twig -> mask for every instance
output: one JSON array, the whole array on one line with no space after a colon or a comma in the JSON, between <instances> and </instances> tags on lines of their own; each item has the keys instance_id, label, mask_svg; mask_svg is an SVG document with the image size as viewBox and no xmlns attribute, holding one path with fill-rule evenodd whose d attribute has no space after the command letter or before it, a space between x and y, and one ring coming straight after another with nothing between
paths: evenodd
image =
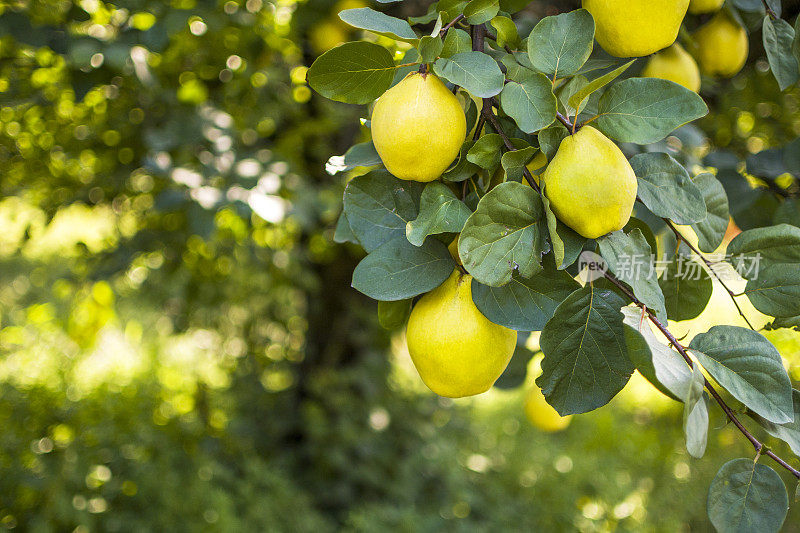
<instances>
[{"instance_id":1,"label":"twig","mask_svg":"<svg viewBox=\"0 0 800 533\"><path fill-rule=\"evenodd\" d=\"M754 447L757 453L767 455L797 478L800 479L800 472L770 450L753 435L738 419L733 411L726 403L710 382L704 378L704 386L730 420L749 441ZM627 296L631 301L645 312L648 318L676 349L688 365L693 368L694 364L686 349L667 328L625 285L607 271L604 276Z\"/></svg>"},{"instance_id":2,"label":"twig","mask_svg":"<svg viewBox=\"0 0 800 533\"><path fill-rule=\"evenodd\" d=\"M567 128L570 133L574 133L576 129L576 125L570 122L569 118L559 112L556 113L556 118Z\"/></svg>"},{"instance_id":3,"label":"twig","mask_svg":"<svg viewBox=\"0 0 800 533\"><path fill-rule=\"evenodd\" d=\"M484 99L482 113L493 128L500 136L507 150L512 151L517 149L513 144L510 139L504 131L492 109L491 99ZM526 166L523 166L523 175L532 188L541 194L541 189Z\"/></svg>"},{"instance_id":4,"label":"twig","mask_svg":"<svg viewBox=\"0 0 800 533\"><path fill-rule=\"evenodd\" d=\"M681 234L674 225L671 220L665 218L663 219L671 230L672 230L679 242L685 243L690 250L700 258L706 265L711 273L719 282L729 295L735 306L738 312L750 329L755 330L755 329L744 313L736 299L736 295L721 278L718 273L714 270L713 264L693 245Z\"/></svg>"},{"instance_id":5,"label":"twig","mask_svg":"<svg viewBox=\"0 0 800 533\"><path fill-rule=\"evenodd\" d=\"M768 0L762 0L762 3L766 11L766 12L770 17L770 18L774 19L778 18L777 14L775 13L769 5L767 1Z\"/></svg>"},{"instance_id":6,"label":"twig","mask_svg":"<svg viewBox=\"0 0 800 533\"><path fill-rule=\"evenodd\" d=\"M443 27L441 29L439 32L439 36L444 36L447 32L450 29L458 23L465 17L463 14L460 14L457 16Z\"/></svg>"}]
</instances>

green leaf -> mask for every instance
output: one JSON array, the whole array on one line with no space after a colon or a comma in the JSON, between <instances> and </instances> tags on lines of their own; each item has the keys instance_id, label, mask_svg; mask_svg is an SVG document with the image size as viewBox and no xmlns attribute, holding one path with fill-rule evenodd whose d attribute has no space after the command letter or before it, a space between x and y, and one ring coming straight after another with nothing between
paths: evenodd
<instances>
[{"instance_id":1,"label":"green leaf","mask_svg":"<svg viewBox=\"0 0 800 533\"><path fill-rule=\"evenodd\" d=\"M467 206L457 198L450 188L441 183L434 182L426 185L421 195L419 215L416 220L408 222L406 228L406 234L410 243L416 246L421 246L428 235L444 233L460 233L471 212Z\"/></svg>"},{"instance_id":2,"label":"green leaf","mask_svg":"<svg viewBox=\"0 0 800 533\"><path fill-rule=\"evenodd\" d=\"M515 389L520 387L526 382L528 366L530 361L534 357L534 352L526 348L523 339L527 339L527 335L520 334L518 337L518 343L513 355L509 364L493 386L498 389L505 390Z\"/></svg>"},{"instance_id":3,"label":"green leaf","mask_svg":"<svg viewBox=\"0 0 800 533\"><path fill-rule=\"evenodd\" d=\"M800 75L800 67L792 49L795 38L795 30L788 22L779 18L773 19L768 14L763 20L763 43L771 69L782 91L798 82Z\"/></svg>"},{"instance_id":4,"label":"green leaf","mask_svg":"<svg viewBox=\"0 0 800 533\"><path fill-rule=\"evenodd\" d=\"M440 55L442 57L450 57L457 54L471 51L472 47L471 39L469 35L466 31L456 28L451 28L447 33L444 40L444 45Z\"/></svg>"},{"instance_id":5,"label":"green leaf","mask_svg":"<svg viewBox=\"0 0 800 533\"><path fill-rule=\"evenodd\" d=\"M546 17L535 26L528 39L528 54L533 67L541 72L550 76L554 79L566 77L576 73L587 60L591 54L593 46L595 27L594 19L589 12L584 9L580 9L554 16Z\"/></svg>"},{"instance_id":6,"label":"green leaf","mask_svg":"<svg viewBox=\"0 0 800 533\"><path fill-rule=\"evenodd\" d=\"M500 135L496 134L485 134L478 139L469 150L466 157L468 161L480 167L490 171L496 169L501 162L503 141Z\"/></svg>"},{"instance_id":7,"label":"green leaf","mask_svg":"<svg viewBox=\"0 0 800 533\"><path fill-rule=\"evenodd\" d=\"M780 424L794 421L791 384L779 353L767 339L757 332L745 328L723 325L713 327L706 333L697 335L691 342L690 347L701 364L726 390L752 410L768 420Z\"/></svg>"},{"instance_id":8,"label":"green leaf","mask_svg":"<svg viewBox=\"0 0 800 533\"><path fill-rule=\"evenodd\" d=\"M378 170L352 179L347 185L344 195L344 208L353 233L368 253L384 243L398 236L405 238L406 226L408 222L417 218L419 201L424 185L416 182L399 180L384 170Z\"/></svg>"},{"instance_id":9,"label":"green leaf","mask_svg":"<svg viewBox=\"0 0 800 533\"><path fill-rule=\"evenodd\" d=\"M540 331L552 317L558 305L570 294L581 287L567 272L557 270L552 266L546 265L543 270L528 279L515 275L508 284L501 287L490 287L473 280L472 291L473 301L481 312L491 321L517 331Z\"/></svg>"},{"instance_id":10,"label":"green leaf","mask_svg":"<svg viewBox=\"0 0 800 533\"><path fill-rule=\"evenodd\" d=\"M763 313L774 317L785 318L800 315L800 265L794 264L773 264L759 267L757 277L748 280L744 293L755 307Z\"/></svg>"},{"instance_id":11,"label":"green leaf","mask_svg":"<svg viewBox=\"0 0 800 533\"><path fill-rule=\"evenodd\" d=\"M443 42L441 38L437 36L436 37L428 36L423 36L419 42L418 48L422 62L431 63L439 56L443 49Z\"/></svg>"},{"instance_id":12,"label":"green leaf","mask_svg":"<svg viewBox=\"0 0 800 533\"><path fill-rule=\"evenodd\" d=\"M495 29L497 36L497 42L500 47L507 46L513 49L520 45L520 40L517 28L513 20L505 16L495 16L491 21L491 26Z\"/></svg>"},{"instance_id":13,"label":"green leaf","mask_svg":"<svg viewBox=\"0 0 800 533\"><path fill-rule=\"evenodd\" d=\"M785 224L774 226L748 230L739 234L728 246L728 253L736 259L738 255L753 258L760 257L760 266L779 264L800 264L800 228ZM750 277L743 267L738 270L746 278Z\"/></svg>"},{"instance_id":14,"label":"green leaf","mask_svg":"<svg viewBox=\"0 0 800 533\"><path fill-rule=\"evenodd\" d=\"M654 152L638 154L629 161L638 179L638 196L647 208L658 216L671 219L678 224L690 224L704 220L707 215L705 201L702 192L692 180L685 168L666 153Z\"/></svg>"},{"instance_id":15,"label":"green leaf","mask_svg":"<svg viewBox=\"0 0 800 533\"><path fill-rule=\"evenodd\" d=\"M470 216L459 238L459 254L467 271L483 284L498 287L510 282L514 271L518 271L523 278L530 278L542 269L541 258L546 251L546 242L542 236L543 208L539 195L529 186L514 182L506 182L495 187L480 200L476 212Z\"/></svg>"},{"instance_id":16,"label":"green leaf","mask_svg":"<svg viewBox=\"0 0 800 533\"><path fill-rule=\"evenodd\" d=\"M708 113L708 108L702 98L691 90L669 81L653 78L631 78L616 83L607 89L599 101L599 114L596 120L596 125L604 134L618 141L640 144L648 144L660 141L680 126L704 116Z\"/></svg>"},{"instance_id":17,"label":"green leaf","mask_svg":"<svg viewBox=\"0 0 800 533\"><path fill-rule=\"evenodd\" d=\"M378 301L378 317L379 323L384 329L393 330L400 328L406 323L411 311L412 299L406 299L402 300L389 302L383 301Z\"/></svg>"},{"instance_id":18,"label":"green leaf","mask_svg":"<svg viewBox=\"0 0 800 533\"><path fill-rule=\"evenodd\" d=\"M343 155L330 157L326 164L326 170L329 174L333 175L340 172L348 171L360 166L365 167L377 166L383 164L372 142L370 141L364 143L356 144L349 149Z\"/></svg>"},{"instance_id":19,"label":"green leaf","mask_svg":"<svg viewBox=\"0 0 800 533\"><path fill-rule=\"evenodd\" d=\"M531 72L518 81L509 81L502 90L500 99L503 111L514 120L520 129L526 133L534 133L550 125L555 121L557 109L557 101L552 89L552 84L544 74Z\"/></svg>"},{"instance_id":20,"label":"green leaf","mask_svg":"<svg viewBox=\"0 0 800 533\"><path fill-rule=\"evenodd\" d=\"M388 50L376 44L360 41L345 43L326 52L315 60L307 74L307 80L310 86L321 95L336 101L353 104L365 104L371 102L383 94L391 86L396 67Z\"/></svg>"},{"instance_id":21,"label":"green leaf","mask_svg":"<svg viewBox=\"0 0 800 533\"><path fill-rule=\"evenodd\" d=\"M474 96L485 98L497 95L502 91L505 78L496 61L485 53L474 51L456 53L448 58L439 58L434 64L434 70L437 75L465 89Z\"/></svg>"},{"instance_id":22,"label":"green leaf","mask_svg":"<svg viewBox=\"0 0 800 533\"><path fill-rule=\"evenodd\" d=\"M526 166L533 158L538 151L536 148L529 146L519 150L509 151L503 154L501 160L502 167L505 171L508 180L519 181L523 178L523 170Z\"/></svg>"},{"instance_id":23,"label":"green leaf","mask_svg":"<svg viewBox=\"0 0 800 533\"><path fill-rule=\"evenodd\" d=\"M800 65L800 18L798 18L795 23L795 36L792 47L792 51L794 56Z\"/></svg>"},{"instance_id":24,"label":"green leaf","mask_svg":"<svg viewBox=\"0 0 800 533\"><path fill-rule=\"evenodd\" d=\"M461 182L466 180L475 175L480 170L479 166L467 160L467 155L474 144L474 141L466 141L462 147L458 159L442 176L443 181L450 182Z\"/></svg>"},{"instance_id":25,"label":"green leaf","mask_svg":"<svg viewBox=\"0 0 800 533\"><path fill-rule=\"evenodd\" d=\"M693 319L700 315L706 307L713 293L713 283L710 276L701 263L688 254L679 252L672 257L659 282L661 288L664 295L667 314L671 320L679 321Z\"/></svg>"},{"instance_id":26,"label":"green leaf","mask_svg":"<svg viewBox=\"0 0 800 533\"><path fill-rule=\"evenodd\" d=\"M550 206L550 202L545 193L545 182L540 181L542 192L541 196L545 212L548 230L552 245L556 267L560 270L563 270L570 266L576 261L582 250L587 240L558 219L555 215Z\"/></svg>"},{"instance_id":27,"label":"green leaf","mask_svg":"<svg viewBox=\"0 0 800 533\"><path fill-rule=\"evenodd\" d=\"M334 242L339 243L344 243L349 242L355 244L360 244L354 233L353 233L345 213L342 211L337 221L334 236Z\"/></svg>"},{"instance_id":28,"label":"green leaf","mask_svg":"<svg viewBox=\"0 0 800 533\"><path fill-rule=\"evenodd\" d=\"M622 231L617 231L597 240L601 254L608 264L609 269L615 274L618 279L631 287L635 296L650 309L654 311L660 320L666 321L667 317L665 306L664 296L659 286L651 249L641 231L637 228L627 234Z\"/></svg>"},{"instance_id":29,"label":"green leaf","mask_svg":"<svg viewBox=\"0 0 800 533\"><path fill-rule=\"evenodd\" d=\"M540 131L538 137L540 148L545 154L549 161L553 159L563 139L570 135L569 131L560 123L554 123L554 124Z\"/></svg>"},{"instance_id":30,"label":"green leaf","mask_svg":"<svg viewBox=\"0 0 800 533\"><path fill-rule=\"evenodd\" d=\"M373 299L384 301L395 301L409 299L432 290L445 281L455 268L455 264L446 246L438 239L429 239L420 248L410 244L405 237L397 237L385 243L367 255L354 269L352 287Z\"/></svg>"},{"instance_id":31,"label":"green leaf","mask_svg":"<svg viewBox=\"0 0 800 533\"><path fill-rule=\"evenodd\" d=\"M542 374L536 381L548 401L562 416L587 412L607 404L627 383L634 368L627 356L623 328L621 309L626 303L612 291L597 289L590 284L572 294L556 308L553 318L545 325L539 341L545 356L542 362Z\"/></svg>"},{"instance_id":32,"label":"green leaf","mask_svg":"<svg viewBox=\"0 0 800 533\"><path fill-rule=\"evenodd\" d=\"M568 100L569 106L576 112L573 114L579 114L582 110L586 102L591 95L600 89L604 87L617 78L629 68L636 60L631 60L616 69L588 82L570 96Z\"/></svg>"},{"instance_id":33,"label":"green leaf","mask_svg":"<svg viewBox=\"0 0 800 533\"><path fill-rule=\"evenodd\" d=\"M621 309L624 316L625 336L629 357L640 373L655 387L666 395L678 401L683 401L687 396L692 376L692 371L678 352L659 341L650 326L649 321L638 307L627 306Z\"/></svg>"},{"instance_id":34,"label":"green leaf","mask_svg":"<svg viewBox=\"0 0 800 533\"><path fill-rule=\"evenodd\" d=\"M728 227L730 218L728 198L724 188L717 178L709 173L701 173L693 179L693 182L702 193L707 212L706 218L691 225L698 237L698 246L701 251L707 253L712 253L719 247L723 240Z\"/></svg>"},{"instance_id":35,"label":"green leaf","mask_svg":"<svg viewBox=\"0 0 800 533\"><path fill-rule=\"evenodd\" d=\"M346 23L354 27L372 32L392 39L404 41L413 44L417 43L418 37L409 24L404 20L393 17L367 7L362 8L348 9L339 13L339 18Z\"/></svg>"},{"instance_id":36,"label":"green leaf","mask_svg":"<svg viewBox=\"0 0 800 533\"><path fill-rule=\"evenodd\" d=\"M800 201L793 198L788 198L782 202L776 211L774 217L774 224L778 225L781 224L787 224L800 227Z\"/></svg>"},{"instance_id":37,"label":"green leaf","mask_svg":"<svg viewBox=\"0 0 800 533\"><path fill-rule=\"evenodd\" d=\"M707 505L709 518L714 526L720 533L735 532L751 532L766 533L779 532L788 512L788 498L785 486L779 475L770 467L756 463L752 459L740 458L726 463L718 472L710 486Z\"/></svg>"},{"instance_id":38,"label":"green leaf","mask_svg":"<svg viewBox=\"0 0 800 533\"><path fill-rule=\"evenodd\" d=\"M497 15L499 11L499 0L470 0L464 8L464 14L468 23L474 25L484 24Z\"/></svg>"},{"instance_id":39,"label":"green leaf","mask_svg":"<svg viewBox=\"0 0 800 533\"><path fill-rule=\"evenodd\" d=\"M784 424L775 424L752 412L747 413L755 420L771 435L782 440L787 443L795 454L800 458L800 391L793 389L792 393L794 409L795 422Z\"/></svg>"},{"instance_id":40,"label":"green leaf","mask_svg":"<svg viewBox=\"0 0 800 533\"><path fill-rule=\"evenodd\" d=\"M707 441L709 420L707 400L704 395L705 378L698 364L693 367L692 376L686 397L684 408L683 425L686 441L686 447L689 454L695 458L702 458L705 452Z\"/></svg>"}]
</instances>

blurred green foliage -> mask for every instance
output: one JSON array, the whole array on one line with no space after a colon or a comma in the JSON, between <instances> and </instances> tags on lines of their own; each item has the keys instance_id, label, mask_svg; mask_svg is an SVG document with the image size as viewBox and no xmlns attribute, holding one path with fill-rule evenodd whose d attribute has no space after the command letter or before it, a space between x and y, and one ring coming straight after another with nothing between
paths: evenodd
<instances>
[{"instance_id":1,"label":"blurred green foliage","mask_svg":"<svg viewBox=\"0 0 800 533\"><path fill-rule=\"evenodd\" d=\"M640 400L639 388L596 413L578 418L567 432L553 436L537 433L523 418L520 391L496 392L474 402L444 402L406 382L401 354L395 366L390 335L377 327L375 308L348 287L357 256L332 242L344 181L324 173L325 161L359 139L358 110L313 96L304 83L305 69L322 44L309 44L314 29L329 21L333 2L171 0L132 0L119 5L96 0L15 0L0 8L0 428L0 527L29 531L300 531L651 530L706 530L705 489L720 463L751 451L728 429L716 433L706 461L690 461L683 448L679 406ZM738 78L719 100L720 113L706 119L719 144L744 153L792 138L790 112L798 108L798 93L786 93L783 111L755 101L779 101L766 75L755 68ZM787 531L797 531L797 506L787 520Z\"/></svg>"}]
</instances>

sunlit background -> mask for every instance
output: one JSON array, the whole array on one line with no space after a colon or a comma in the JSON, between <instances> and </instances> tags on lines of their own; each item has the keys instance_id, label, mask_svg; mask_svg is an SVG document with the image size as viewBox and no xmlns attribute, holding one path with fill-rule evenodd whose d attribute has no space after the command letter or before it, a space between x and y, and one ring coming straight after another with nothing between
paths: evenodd
<instances>
[{"instance_id":1,"label":"sunlit background","mask_svg":"<svg viewBox=\"0 0 800 533\"><path fill-rule=\"evenodd\" d=\"M401 332L386 332L377 325L375 304L350 289L350 276L360 251L332 242L345 181L363 169L331 176L325 172L326 161L369 135L360 122L367 109L333 103L311 93L304 74L315 56L347 39L373 39L403 55L394 41L352 31L334 16L338 10L366 5L366 0L128 1L11 0L0 7L0 517L0 528L28 531L512 531L706 531L705 492L716 470L728 460L754 453L715 410L706 458L692 460L684 449L681 408L637 376L609 406L575 418L563 432L545 433L528 422L523 406L538 360L523 384L459 402L437 398L424 387L412 368ZM715 112L699 124L710 140L695 129L669 146L695 151L698 159L716 145L746 156L800 135L800 90L779 94L765 63L757 61L710 98ZM697 333L717 322L741 320L719 286L708 310L694 323L673 325L682 336ZM782 330L766 333L780 349L795 380L800 380L800 333ZM524 13L521 27L570 2L541 2ZM408 1L390 8L399 15L424 14L428 3ZM794 504L784 530L800 532L800 505ZM526 341L536 351L536 335Z\"/></svg>"}]
</instances>

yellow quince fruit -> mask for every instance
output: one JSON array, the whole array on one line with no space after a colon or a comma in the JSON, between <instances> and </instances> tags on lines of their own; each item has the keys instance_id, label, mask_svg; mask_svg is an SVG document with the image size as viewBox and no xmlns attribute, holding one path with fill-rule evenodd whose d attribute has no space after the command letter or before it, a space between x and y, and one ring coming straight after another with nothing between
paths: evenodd
<instances>
[{"instance_id":1,"label":"yellow quince fruit","mask_svg":"<svg viewBox=\"0 0 800 533\"><path fill-rule=\"evenodd\" d=\"M690 0L689 13L694 14L712 13L720 9L724 3L725 0Z\"/></svg>"},{"instance_id":2,"label":"yellow quince fruit","mask_svg":"<svg viewBox=\"0 0 800 533\"><path fill-rule=\"evenodd\" d=\"M517 336L516 332L491 322L476 307L472 299L472 276L462 273L457 269L442 285L422 297L412 310L407 326L406 337L410 356L422 380L432 391L441 396L454 398L470 396L486 392L505 370L515 350Z\"/></svg>"},{"instance_id":3,"label":"yellow quince fruit","mask_svg":"<svg viewBox=\"0 0 800 533\"><path fill-rule=\"evenodd\" d=\"M701 84L701 80L699 68L693 57L679 44L675 43L671 47L656 54L649 60L642 72L642 76L663 79L675 82L695 92L699 91Z\"/></svg>"},{"instance_id":4,"label":"yellow quince fruit","mask_svg":"<svg viewBox=\"0 0 800 533\"><path fill-rule=\"evenodd\" d=\"M749 40L746 30L726 12L720 11L707 23L696 31L693 36L694 46L693 51L704 73L711 76L732 77L742 69L746 62L749 52Z\"/></svg>"},{"instance_id":5,"label":"yellow quince fruit","mask_svg":"<svg viewBox=\"0 0 800 533\"><path fill-rule=\"evenodd\" d=\"M583 7L589 11L594 18L596 26L596 40L607 53L618 57L638 57L648 55L667 47L675 42L682 21L686 14L690 0L583 0Z\"/></svg>"},{"instance_id":6,"label":"yellow quince fruit","mask_svg":"<svg viewBox=\"0 0 800 533\"><path fill-rule=\"evenodd\" d=\"M437 179L448 168L458 155L466 135L466 117L459 101L434 74L412 73L381 96L374 107L372 114L372 136L374 145L385 166L392 174L400 179L427 182Z\"/></svg>"},{"instance_id":7,"label":"yellow quince fruit","mask_svg":"<svg viewBox=\"0 0 800 533\"><path fill-rule=\"evenodd\" d=\"M638 186L637 179L631 166L625 156L615 143L591 126L585 126L576 133L563 140L554 158L542 175L545 185L545 193L556 216L563 222L584 237L594 239L623 228L629 221L636 198Z\"/></svg>"},{"instance_id":8,"label":"yellow quince fruit","mask_svg":"<svg viewBox=\"0 0 800 533\"><path fill-rule=\"evenodd\" d=\"M571 424L572 415L562 416L551 406L547 402L540 388L534 383L527 394L524 405L524 410L527 418L534 427L546 432L555 432L563 430Z\"/></svg>"}]
</instances>

